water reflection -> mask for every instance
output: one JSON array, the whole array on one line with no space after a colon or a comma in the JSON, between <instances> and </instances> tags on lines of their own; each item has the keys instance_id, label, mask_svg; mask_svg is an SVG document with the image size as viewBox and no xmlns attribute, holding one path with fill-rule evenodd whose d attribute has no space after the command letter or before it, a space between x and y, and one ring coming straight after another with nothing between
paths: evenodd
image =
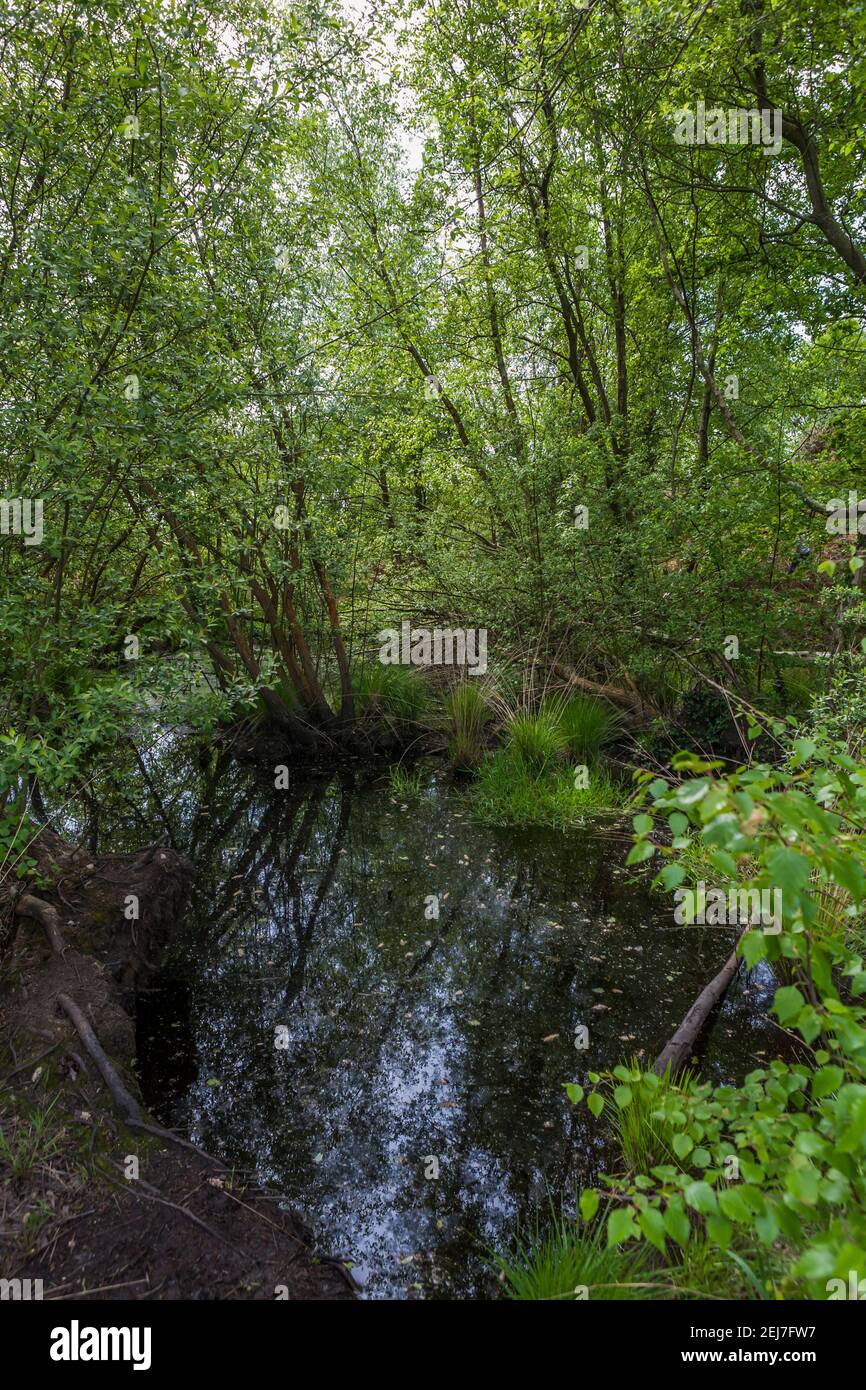
<instances>
[{"instance_id":1,"label":"water reflection","mask_svg":"<svg viewBox=\"0 0 866 1390\"><path fill-rule=\"evenodd\" d=\"M386 786L356 785L348 775L274 790L273 779L224 759L206 755L194 770L176 759L161 768L155 820L197 864L195 901L159 984L140 1020L140 1059L147 1100L166 1120L186 1127L201 1145L266 1178L307 1216L324 1248L348 1258L369 1296L479 1296L491 1291L484 1246L504 1240L555 1192L592 1180L605 1157L599 1124L567 1103L562 1084L634 1054L652 1059L724 956L729 938L719 930L670 931L671 911L629 880L623 841L609 835L490 831L472 824L459 797L433 781L421 798L400 805ZM776 1041L764 1013L769 979L755 976L729 1000L706 1061L711 1075L737 1075L775 1053ZM588 1051L574 1049L575 1028L589 1029Z\"/></svg>"}]
</instances>

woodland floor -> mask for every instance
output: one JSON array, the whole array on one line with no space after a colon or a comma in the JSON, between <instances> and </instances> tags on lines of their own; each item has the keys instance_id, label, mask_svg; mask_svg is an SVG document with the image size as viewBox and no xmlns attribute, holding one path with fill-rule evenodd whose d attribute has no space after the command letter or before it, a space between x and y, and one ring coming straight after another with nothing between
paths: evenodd
<instances>
[{"instance_id":1,"label":"woodland floor","mask_svg":"<svg viewBox=\"0 0 866 1390\"><path fill-rule=\"evenodd\" d=\"M68 948L65 958L52 955L34 925L22 928L0 976L0 1278L42 1279L44 1299L306 1299L353 1298L352 1278L340 1262L314 1255L311 1235L295 1217L280 1208L280 1197L193 1153L126 1129L114 1112L108 1092L56 1001L59 992L73 993L115 1061L129 1051L131 1023L118 1004L108 972L93 957ZM126 1178L124 1167L130 1154L139 1158L139 1179Z\"/></svg>"}]
</instances>

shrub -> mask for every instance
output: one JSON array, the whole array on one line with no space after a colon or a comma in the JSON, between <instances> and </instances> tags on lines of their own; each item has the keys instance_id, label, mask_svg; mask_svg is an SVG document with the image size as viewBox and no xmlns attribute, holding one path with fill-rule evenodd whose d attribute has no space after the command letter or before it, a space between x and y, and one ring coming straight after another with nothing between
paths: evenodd
<instances>
[{"instance_id":1,"label":"shrub","mask_svg":"<svg viewBox=\"0 0 866 1390\"><path fill-rule=\"evenodd\" d=\"M655 880L671 891L686 877L677 856L697 833L709 849L718 884L781 890L781 930L746 929L738 949L750 968L764 958L796 981L776 989L772 1011L784 1027L798 1034L811 1052L809 1063L776 1060L749 1073L740 1086L699 1083L670 1093L657 1105L675 1160L645 1166L625 1181L605 1178L612 1197L606 1217L608 1241L616 1245L647 1239L663 1254L701 1240L742 1260L736 1247L755 1239L765 1252L784 1242L792 1253L781 1282L787 1291L804 1286L809 1297L837 1297L853 1270L858 1280L866 1279L866 978L863 958L840 925L841 916L854 923L866 904L866 766L851 757L844 744L794 738L788 767L753 764L721 776L718 765L684 753L674 759L675 782L640 773L642 811L634 817L635 841L628 863L651 859L658 846L650 838L657 817L665 817L674 839L662 852L669 860ZM592 1072L586 1103L597 1118L610 1102L620 1111L651 1104L660 1084L647 1073L622 1067L603 1078ZM583 1103L583 1088L569 1086L570 1100ZM786 730L778 721L772 732L780 737ZM640 1119L630 1133L641 1134Z\"/></svg>"},{"instance_id":2,"label":"shrub","mask_svg":"<svg viewBox=\"0 0 866 1390\"><path fill-rule=\"evenodd\" d=\"M363 710L378 708L383 714L401 722L410 723L418 722L429 706L430 694L428 684L416 668L376 663L362 668L353 676L353 691L359 708Z\"/></svg>"},{"instance_id":3,"label":"shrub","mask_svg":"<svg viewBox=\"0 0 866 1390\"><path fill-rule=\"evenodd\" d=\"M621 724L621 718L611 705L596 698L578 693L569 695L561 694L547 696L542 702L541 713L555 722L561 733L565 746L576 761L588 764L596 759L604 745L614 737Z\"/></svg>"},{"instance_id":4,"label":"shrub","mask_svg":"<svg viewBox=\"0 0 866 1390\"><path fill-rule=\"evenodd\" d=\"M468 680L456 685L444 696L443 709L447 729L449 734L448 749L450 760L457 766L474 766L483 754L486 726L492 715L482 687L475 681Z\"/></svg>"},{"instance_id":5,"label":"shrub","mask_svg":"<svg viewBox=\"0 0 866 1390\"><path fill-rule=\"evenodd\" d=\"M508 747L498 750L483 761L469 795L474 817L487 824L524 826L533 825L564 827L582 824L586 816L619 809L625 804L627 797L623 789L603 773L591 772L587 788L576 787L574 768L559 764L534 772L522 755Z\"/></svg>"},{"instance_id":6,"label":"shrub","mask_svg":"<svg viewBox=\"0 0 866 1390\"><path fill-rule=\"evenodd\" d=\"M638 1287L649 1282L648 1272L640 1262L640 1255L633 1252L626 1253L615 1247L604 1248L600 1230L591 1233L581 1229L576 1221L554 1215L546 1231L536 1231L528 1247L518 1241L512 1255L494 1255L493 1265L501 1274L509 1299L527 1301L576 1298L578 1288L587 1290L581 1297L609 1300L649 1297L652 1289Z\"/></svg>"}]
</instances>

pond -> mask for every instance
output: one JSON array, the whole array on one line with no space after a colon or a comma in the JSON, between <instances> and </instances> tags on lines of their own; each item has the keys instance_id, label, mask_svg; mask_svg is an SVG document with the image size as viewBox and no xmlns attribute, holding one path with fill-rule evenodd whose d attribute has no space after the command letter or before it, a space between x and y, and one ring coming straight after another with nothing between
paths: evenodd
<instances>
[{"instance_id":1,"label":"pond","mask_svg":"<svg viewBox=\"0 0 866 1390\"><path fill-rule=\"evenodd\" d=\"M367 1297L482 1297L496 1291L488 1257L546 1212L550 1197L593 1182L608 1156L603 1125L567 1101L563 1085L635 1055L650 1063L731 948L729 930L674 927L671 904L625 868L628 824L570 832L497 830L473 824L464 797L433 771L419 797L400 801L385 781L363 783L346 774L311 780L290 775L288 789L274 790L274 776L215 755L191 756L181 747L147 764L152 835L187 852L198 871L192 903L153 986L138 1002L139 1063L144 1097L154 1113L239 1169L254 1171L305 1216L322 1250L348 1260ZM766 1016L773 981L766 969L734 984L706 1046L703 1070L715 1080L738 1077L778 1054L781 1035ZM119 811L104 812L99 839L115 848L143 842L143 826Z\"/></svg>"}]
</instances>

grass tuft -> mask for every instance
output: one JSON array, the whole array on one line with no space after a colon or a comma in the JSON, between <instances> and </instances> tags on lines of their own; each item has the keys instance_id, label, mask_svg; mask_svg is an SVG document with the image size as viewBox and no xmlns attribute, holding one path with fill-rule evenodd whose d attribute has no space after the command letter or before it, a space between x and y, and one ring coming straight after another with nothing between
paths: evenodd
<instances>
[{"instance_id":1,"label":"grass tuft","mask_svg":"<svg viewBox=\"0 0 866 1390\"><path fill-rule=\"evenodd\" d=\"M621 810L627 803L628 793L603 772L591 770L586 788L575 786L575 770L567 765L555 764L535 773L526 763L523 756L507 746L483 760L469 795L474 817L482 823L505 826L537 825L563 828L582 824L587 816Z\"/></svg>"},{"instance_id":2,"label":"grass tuft","mask_svg":"<svg viewBox=\"0 0 866 1390\"><path fill-rule=\"evenodd\" d=\"M612 1300L635 1299L652 1296L652 1290L634 1286L648 1282L649 1272L641 1260L640 1252L605 1247L600 1228L590 1234L567 1218L555 1215L545 1232L536 1231L528 1246L519 1241L511 1255L495 1255L493 1261L510 1299L520 1301L561 1300L580 1298Z\"/></svg>"},{"instance_id":3,"label":"grass tuft","mask_svg":"<svg viewBox=\"0 0 866 1390\"><path fill-rule=\"evenodd\" d=\"M448 735L448 752L452 764L459 767L473 767L480 761L484 749L486 726L491 718L491 712L483 688L475 681L467 680L452 687L443 699L443 709Z\"/></svg>"},{"instance_id":4,"label":"grass tuft","mask_svg":"<svg viewBox=\"0 0 866 1390\"><path fill-rule=\"evenodd\" d=\"M363 710L379 709L385 716L404 723L418 723L429 706L430 698L429 686L416 668L374 663L360 669L353 677L353 691L359 708Z\"/></svg>"}]
</instances>

